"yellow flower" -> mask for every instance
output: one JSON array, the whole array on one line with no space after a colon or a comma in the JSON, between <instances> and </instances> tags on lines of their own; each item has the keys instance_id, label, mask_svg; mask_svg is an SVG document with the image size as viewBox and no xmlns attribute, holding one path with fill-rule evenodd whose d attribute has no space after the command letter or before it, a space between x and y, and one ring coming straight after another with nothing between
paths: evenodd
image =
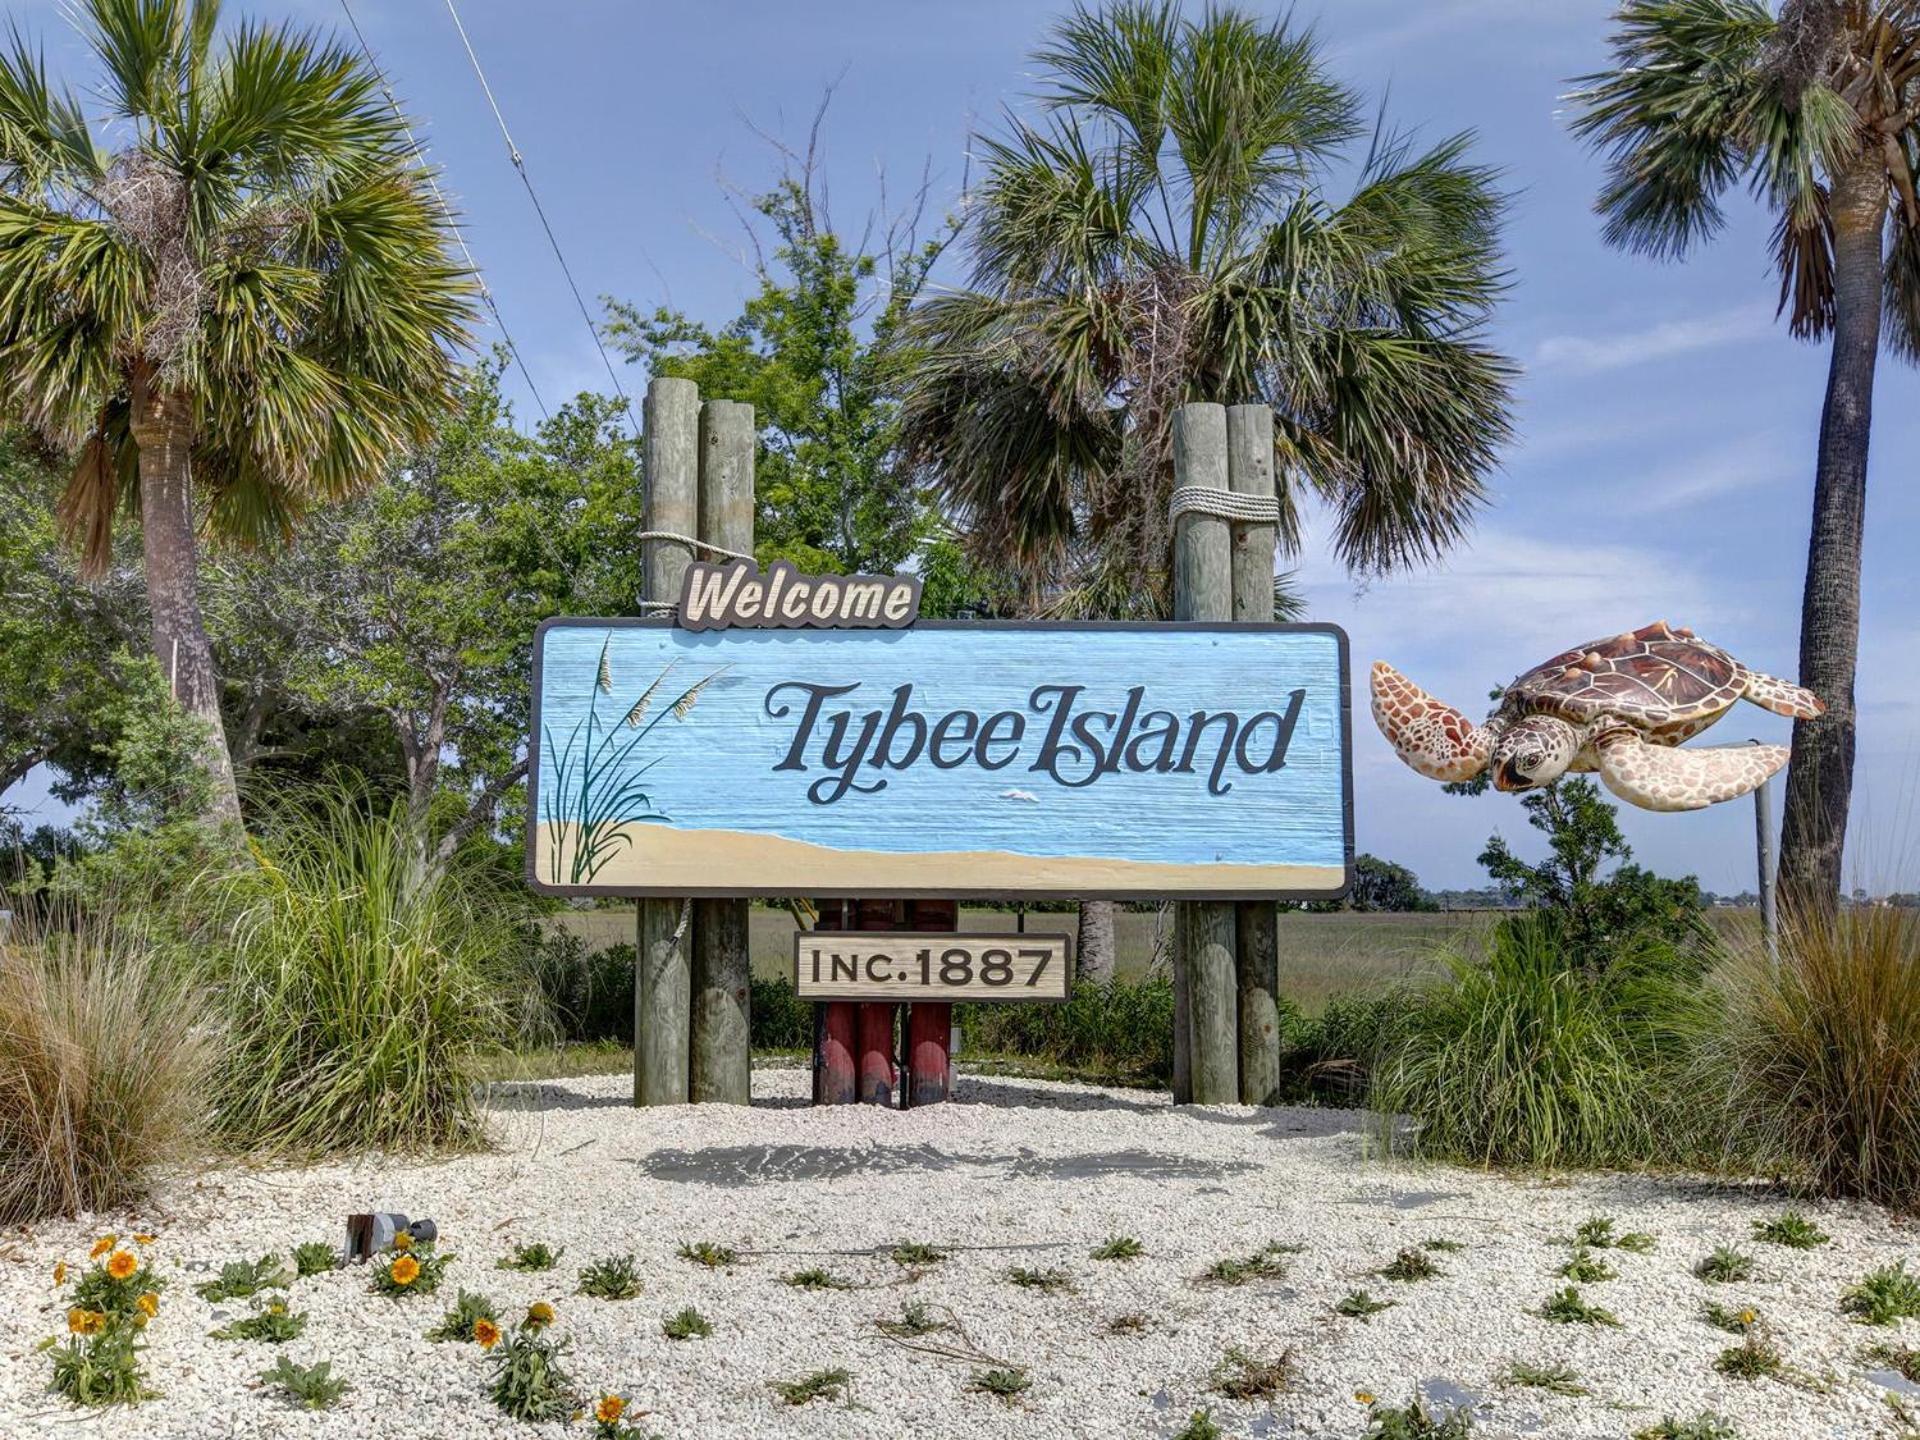
<instances>
[{"instance_id":1,"label":"yellow flower","mask_svg":"<svg viewBox=\"0 0 1920 1440\"><path fill-rule=\"evenodd\" d=\"M52 1273L53 1283L56 1287L64 1284L67 1276L67 1265L63 1260L55 1263Z\"/></svg>"},{"instance_id":2,"label":"yellow flower","mask_svg":"<svg viewBox=\"0 0 1920 1440\"><path fill-rule=\"evenodd\" d=\"M157 1293L149 1291L140 1295L135 1302L138 1310L144 1315L151 1318L157 1315L159 1300Z\"/></svg>"},{"instance_id":3,"label":"yellow flower","mask_svg":"<svg viewBox=\"0 0 1920 1440\"><path fill-rule=\"evenodd\" d=\"M1739 1323L1744 1326L1752 1326L1757 1318L1757 1312L1751 1309L1747 1309L1740 1312L1738 1316Z\"/></svg>"},{"instance_id":4,"label":"yellow flower","mask_svg":"<svg viewBox=\"0 0 1920 1440\"><path fill-rule=\"evenodd\" d=\"M68 1310L68 1322L70 1333L88 1336L99 1334L104 1330L107 1316L102 1312L78 1308Z\"/></svg>"},{"instance_id":5,"label":"yellow flower","mask_svg":"<svg viewBox=\"0 0 1920 1440\"><path fill-rule=\"evenodd\" d=\"M556 1317L554 1308L550 1303L542 1301L533 1303L528 1309L524 1324L528 1328L537 1329L552 1324Z\"/></svg>"},{"instance_id":6,"label":"yellow flower","mask_svg":"<svg viewBox=\"0 0 1920 1440\"><path fill-rule=\"evenodd\" d=\"M1359 1404L1370 1406L1375 1403L1375 1396L1372 1392L1361 1390L1354 1392L1354 1398Z\"/></svg>"},{"instance_id":7,"label":"yellow flower","mask_svg":"<svg viewBox=\"0 0 1920 1440\"><path fill-rule=\"evenodd\" d=\"M99 1238L91 1248L89 1259L96 1259L114 1248L118 1240L117 1234L109 1233Z\"/></svg>"},{"instance_id":8,"label":"yellow flower","mask_svg":"<svg viewBox=\"0 0 1920 1440\"><path fill-rule=\"evenodd\" d=\"M607 1425L617 1424L624 1414L626 1403L621 1396L614 1394L606 1394L601 1397L594 1410L595 1419Z\"/></svg>"},{"instance_id":9,"label":"yellow flower","mask_svg":"<svg viewBox=\"0 0 1920 1440\"><path fill-rule=\"evenodd\" d=\"M157 1237L153 1234L137 1233L133 1237L138 1244L145 1246L154 1243Z\"/></svg>"},{"instance_id":10,"label":"yellow flower","mask_svg":"<svg viewBox=\"0 0 1920 1440\"><path fill-rule=\"evenodd\" d=\"M501 1340L501 1331L495 1322L483 1316L476 1319L473 1327L472 1338L484 1350L490 1350Z\"/></svg>"},{"instance_id":11,"label":"yellow flower","mask_svg":"<svg viewBox=\"0 0 1920 1440\"><path fill-rule=\"evenodd\" d=\"M143 1313L136 1313L132 1318L135 1329L145 1329L149 1322L150 1317Z\"/></svg>"},{"instance_id":12,"label":"yellow flower","mask_svg":"<svg viewBox=\"0 0 1920 1440\"><path fill-rule=\"evenodd\" d=\"M392 1262L389 1274L394 1283L403 1286L411 1284L420 1274L420 1263L409 1255L402 1254Z\"/></svg>"},{"instance_id":13,"label":"yellow flower","mask_svg":"<svg viewBox=\"0 0 1920 1440\"><path fill-rule=\"evenodd\" d=\"M410 1250L415 1242L409 1231L401 1230L394 1235L391 1246L396 1250L403 1252Z\"/></svg>"},{"instance_id":14,"label":"yellow flower","mask_svg":"<svg viewBox=\"0 0 1920 1440\"><path fill-rule=\"evenodd\" d=\"M131 1252L117 1249L109 1258L105 1267L110 1277L118 1281L124 1281L133 1275L139 1268L139 1262Z\"/></svg>"}]
</instances>

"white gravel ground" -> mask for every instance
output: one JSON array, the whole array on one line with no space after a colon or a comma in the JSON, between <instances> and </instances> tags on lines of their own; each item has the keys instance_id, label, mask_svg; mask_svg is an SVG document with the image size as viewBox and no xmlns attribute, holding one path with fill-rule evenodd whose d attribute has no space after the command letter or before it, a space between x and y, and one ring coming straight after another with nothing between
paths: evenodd
<instances>
[{"instance_id":1,"label":"white gravel ground","mask_svg":"<svg viewBox=\"0 0 1920 1440\"><path fill-rule=\"evenodd\" d=\"M758 1072L755 1106L631 1110L624 1076L502 1087L496 1153L444 1164L368 1161L303 1169L216 1170L170 1183L138 1214L50 1225L0 1239L0 1435L439 1437L587 1433L587 1425L521 1427L488 1403L479 1349L422 1340L460 1284L487 1292L511 1315L535 1299L554 1300L583 1391L620 1390L667 1440L755 1437L1169 1437L1204 1405L1229 1435L1360 1437L1368 1424L1357 1390L1399 1403L1414 1393L1475 1404L1476 1436L1624 1437L1663 1416L1720 1412L1749 1440L1896 1435L1890 1410L1860 1351L1875 1339L1920 1344L1920 1321L1880 1332L1849 1323L1837 1307L1842 1290L1870 1268L1920 1252L1914 1233L1869 1207L1813 1207L1834 1243L1805 1253L1753 1241L1749 1222L1780 1211L1781 1198L1665 1179L1602 1176L1547 1184L1376 1159L1357 1113L1312 1109L1174 1108L1153 1094L1024 1081L960 1080L957 1103L906 1113L806 1106L803 1071ZM291 1293L311 1324L286 1350L299 1362L328 1357L355 1385L335 1411L308 1416L250 1386L275 1347L214 1341L206 1333L247 1304L208 1305L191 1287L220 1261L340 1234L344 1213L368 1207L434 1216L456 1260L439 1295L395 1302L369 1294L362 1270L299 1281ZM158 1231L158 1263L175 1272L145 1358L161 1397L134 1414L81 1415L45 1393L48 1362L33 1346L63 1326L64 1299L48 1282L55 1259L79 1262L104 1228ZM1659 1237L1653 1254L1607 1252L1621 1278L1585 1288L1624 1328L1549 1325L1533 1312L1553 1289L1573 1224L1598 1211ZM1012 1403L969 1390L970 1364L900 1349L873 1328L913 1299L951 1308L977 1347L1030 1369L1032 1389ZM1707 1298L1762 1309L1800 1381L1723 1379L1711 1363L1733 1340L1698 1318ZM1297 1357L1296 1387L1270 1404L1224 1402L1208 1384L1225 1347ZM1305 1245L1284 1279L1227 1289L1195 1283L1210 1262L1276 1241ZM639 1299L611 1304L573 1294L577 1263L624 1251L637 1255L647 1289ZM1595 1393L1578 1399L1502 1387L1498 1378L1512 1358L1570 1364ZM854 1372L853 1404L781 1405L769 1384L835 1365ZM1470 1247L1437 1255L1444 1277L1402 1285L1369 1274L1402 1248L1438 1236ZM568 1247L560 1271L524 1276L493 1268L512 1242L537 1238ZM1690 1267L1720 1243L1757 1257L1753 1282L1710 1287ZM956 1248L946 1262L914 1275L875 1251L909 1238ZM739 1249L736 1268L710 1272L675 1257L677 1246L704 1238ZM710 1340L668 1342L660 1319L691 1303L715 1323ZM828 1267L861 1287L845 1293L792 1290L780 1277L810 1264ZM1070 1294L1018 1289L1004 1277L1010 1265L1069 1270ZM1337 1317L1331 1305L1356 1286L1398 1303L1369 1322ZM1088 1250L1116 1232L1139 1236L1147 1254L1129 1262L1093 1262ZM1144 1332L1110 1333L1115 1316L1145 1314Z\"/></svg>"}]
</instances>

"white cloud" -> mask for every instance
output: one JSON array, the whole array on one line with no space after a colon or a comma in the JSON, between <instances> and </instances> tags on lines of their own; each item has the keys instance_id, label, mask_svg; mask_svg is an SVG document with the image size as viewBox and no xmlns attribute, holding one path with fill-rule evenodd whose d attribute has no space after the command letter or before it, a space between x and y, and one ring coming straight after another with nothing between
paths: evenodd
<instances>
[{"instance_id":1,"label":"white cloud","mask_svg":"<svg viewBox=\"0 0 1920 1440\"><path fill-rule=\"evenodd\" d=\"M1814 455L1802 439L1791 438L1776 430L1737 436L1678 461L1664 465L1634 482L1625 499L1630 505L1654 512L1673 510L1771 486L1810 473Z\"/></svg>"},{"instance_id":2,"label":"white cloud","mask_svg":"<svg viewBox=\"0 0 1920 1440\"><path fill-rule=\"evenodd\" d=\"M1537 344L1531 361L1534 368L1575 375L1594 374L1757 338L1772 330L1773 317L1765 305L1743 305L1702 316L1662 321L1639 330L1605 335L1560 335L1548 337Z\"/></svg>"}]
</instances>

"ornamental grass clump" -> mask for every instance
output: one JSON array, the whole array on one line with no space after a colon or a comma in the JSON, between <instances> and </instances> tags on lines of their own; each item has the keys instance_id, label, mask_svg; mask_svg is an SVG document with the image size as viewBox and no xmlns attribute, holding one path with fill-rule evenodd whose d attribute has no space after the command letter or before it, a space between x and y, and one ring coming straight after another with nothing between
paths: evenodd
<instances>
[{"instance_id":1,"label":"ornamental grass clump","mask_svg":"<svg viewBox=\"0 0 1920 1440\"><path fill-rule=\"evenodd\" d=\"M1728 1145L1757 1166L1779 1171L1811 1195L1864 1198L1905 1212L1920 1210L1920 911L1861 907L1807 917L1783 916L1777 966L1757 942L1738 950L1725 977L1730 1009L1719 1057L1727 1078L1716 1090L1729 1098Z\"/></svg>"},{"instance_id":2,"label":"ornamental grass clump","mask_svg":"<svg viewBox=\"0 0 1920 1440\"><path fill-rule=\"evenodd\" d=\"M188 1155L201 1130L205 1081L218 1041L205 994L188 967L170 962L133 924L123 924L112 912L81 913L58 908L44 918L20 915L0 926L0 1226L30 1223L44 1217L119 1210L143 1198L152 1167Z\"/></svg>"},{"instance_id":3,"label":"ornamental grass clump","mask_svg":"<svg viewBox=\"0 0 1920 1440\"><path fill-rule=\"evenodd\" d=\"M231 925L231 957L225 983L228 1035L213 1095L218 1132L234 1145L262 1151L308 1153L476 1148L485 1140L479 1093L471 1082L470 1062L507 1034L515 925L504 886L460 859L441 867L421 857L403 802L383 806L352 787L322 787L282 801L259 820L250 863L209 878L208 889Z\"/></svg>"}]
</instances>

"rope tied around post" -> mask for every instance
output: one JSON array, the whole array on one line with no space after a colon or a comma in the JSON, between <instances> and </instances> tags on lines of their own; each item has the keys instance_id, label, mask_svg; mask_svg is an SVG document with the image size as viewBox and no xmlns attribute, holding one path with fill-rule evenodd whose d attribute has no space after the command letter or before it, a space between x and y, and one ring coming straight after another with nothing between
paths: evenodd
<instances>
[{"instance_id":1,"label":"rope tied around post","mask_svg":"<svg viewBox=\"0 0 1920 1440\"><path fill-rule=\"evenodd\" d=\"M1274 496L1249 494L1203 485L1184 485L1174 489L1170 498L1170 519L1177 520L1183 513L1198 513L1225 519L1277 525L1280 515L1278 499Z\"/></svg>"},{"instance_id":2,"label":"rope tied around post","mask_svg":"<svg viewBox=\"0 0 1920 1440\"><path fill-rule=\"evenodd\" d=\"M731 559L753 563L755 559L753 555L676 531L666 530L648 530L640 532L636 538L640 541L662 541L684 544L691 549L704 551ZM679 602L642 599L637 603L640 615L677 615Z\"/></svg>"}]
</instances>

